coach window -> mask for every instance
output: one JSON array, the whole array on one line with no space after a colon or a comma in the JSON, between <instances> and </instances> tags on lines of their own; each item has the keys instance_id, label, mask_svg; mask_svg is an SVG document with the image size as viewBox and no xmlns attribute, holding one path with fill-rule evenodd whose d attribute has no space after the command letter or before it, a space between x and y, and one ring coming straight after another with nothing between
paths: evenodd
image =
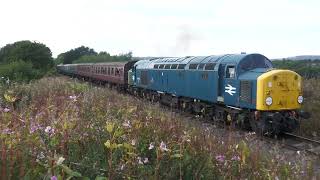
<instances>
[{"instance_id":1,"label":"coach window","mask_svg":"<svg viewBox=\"0 0 320 180\"><path fill-rule=\"evenodd\" d=\"M164 64L160 64L162 65L159 65L159 69L163 69L164 68Z\"/></svg>"},{"instance_id":2,"label":"coach window","mask_svg":"<svg viewBox=\"0 0 320 180\"><path fill-rule=\"evenodd\" d=\"M116 68L115 71L115 76L119 76L120 74L120 72L118 68Z\"/></svg>"},{"instance_id":3,"label":"coach window","mask_svg":"<svg viewBox=\"0 0 320 180\"><path fill-rule=\"evenodd\" d=\"M233 65L231 66L227 66L226 73L226 78L234 78L235 76L235 66Z\"/></svg>"},{"instance_id":4,"label":"coach window","mask_svg":"<svg viewBox=\"0 0 320 180\"><path fill-rule=\"evenodd\" d=\"M157 64L155 64L154 67L154 69L158 69L159 65Z\"/></svg>"},{"instance_id":5,"label":"coach window","mask_svg":"<svg viewBox=\"0 0 320 180\"><path fill-rule=\"evenodd\" d=\"M111 68L111 75L114 75L114 68Z\"/></svg>"}]
</instances>

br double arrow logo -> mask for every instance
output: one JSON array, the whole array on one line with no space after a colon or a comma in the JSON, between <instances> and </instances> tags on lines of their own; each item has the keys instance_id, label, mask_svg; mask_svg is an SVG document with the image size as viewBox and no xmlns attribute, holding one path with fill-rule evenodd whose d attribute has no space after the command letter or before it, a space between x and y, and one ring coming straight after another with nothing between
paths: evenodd
<instances>
[{"instance_id":1,"label":"br double arrow logo","mask_svg":"<svg viewBox=\"0 0 320 180\"><path fill-rule=\"evenodd\" d=\"M231 95L232 96L234 96L232 95L236 93L236 88L229 84L228 83L226 87L225 85L225 92Z\"/></svg>"}]
</instances>

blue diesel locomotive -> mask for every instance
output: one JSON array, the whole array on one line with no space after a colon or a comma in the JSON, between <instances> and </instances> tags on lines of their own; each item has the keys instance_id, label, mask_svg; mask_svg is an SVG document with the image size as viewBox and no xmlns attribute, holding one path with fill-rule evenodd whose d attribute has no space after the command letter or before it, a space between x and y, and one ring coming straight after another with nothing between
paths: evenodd
<instances>
[{"instance_id":1,"label":"blue diesel locomotive","mask_svg":"<svg viewBox=\"0 0 320 180\"><path fill-rule=\"evenodd\" d=\"M228 54L219 56L197 56L177 58L154 58L142 60L135 62L130 62L130 68L127 64L124 75L126 75L125 89L129 92L146 98L155 101L159 101L170 106L186 111L192 111L196 113L210 117L215 121L222 121L227 124L233 124L265 134L278 134L282 132L290 132L297 128L300 117L308 117L299 111L303 102L302 89L302 81L301 76L294 72L289 70L284 70L274 69L270 60L261 54ZM91 73L100 73L95 71L99 65L91 64ZM69 65L62 65L58 68L62 72L66 72L64 67Z\"/></svg>"}]
</instances>

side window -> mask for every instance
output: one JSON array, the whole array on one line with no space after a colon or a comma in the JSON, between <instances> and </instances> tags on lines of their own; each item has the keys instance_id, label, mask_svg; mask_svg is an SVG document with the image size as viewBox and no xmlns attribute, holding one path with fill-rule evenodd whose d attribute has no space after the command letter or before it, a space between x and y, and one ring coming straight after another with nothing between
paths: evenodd
<instances>
[{"instance_id":1,"label":"side window","mask_svg":"<svg viewBox=\"0 0 320 180\"><path fill-rule=\"evenodd\" d=\"M233 66L227 66L226 73L226 78L235 78L235 66L231 65Z\"/></svg>"},{"instance_id":2,"label":"side window","mask_svg":"<svg viewBox=\"0 0 320 180\"><path fill-rule=\"evenodd\" d=\"M190 64L189 67L189 69L197 69L198 64Z\"/></svg>"},{"instance_id":3,"label":"side window","mask_svg":"<svg viewBox=\"0 0 320 180\"><path fill-rule=\"evenodd\" d=\"M164 68L164 64L160 64L162 65L159 65L159 69L163 69Z\"/></svg>"},{"instance_id":4,"label":"side window","mask_svg":"<svg viewBox=\"0 0 320 180\"><path fill-rule=\"evenodd\" d=\"M187 64L179 64L178 67L178 69L184 69L186 65Z\"/></svg>"},{"instance_id":5,"label":"side window","mask_svg":"<svg viewBox=\"0 0 320 180\"><path fill-rule=\"evenodd\" d=\"M154 67L154 69L158 69L159 65L157 64L155 64Z\"/></svg>"},{"instance_id":6,"label":"side window","mask_svg":"<svg viewBox=\"0 0 320 180\"><path fill-rule=\"evenodd\" d=\"M205 64L199 64L198 69L199 70L203 70L203 68Z\"/></svg>"},{"instance_id":7,"label":"side window","mask_svg":"<svg viewBox=\"0 0 320 180\"><path fill-rule=\"evenodd\" d=\"M216 64L214 63L209 63L205 65L205 70L214 70Z\"/></svg>"},{"instance_id":8,"label":"side window","mask_svg":"<svg viewBox=\"0 0 320 180\"><path fill-rule=\"evenodd\" d=\"M165 69L170 69L171 64L170 66L170 64L166 64L165 67Z\"/></svg>"},{"instance_id":9,"label":"side window","mask_svg":"<svg viewBox=\"0 0 320 180\"><path fill-rule=\"evenodd\" d=\"M171 69L177 69L178 64L177 66L177 64L172 64L171 67Z\"/></svg>"}]
</instances>

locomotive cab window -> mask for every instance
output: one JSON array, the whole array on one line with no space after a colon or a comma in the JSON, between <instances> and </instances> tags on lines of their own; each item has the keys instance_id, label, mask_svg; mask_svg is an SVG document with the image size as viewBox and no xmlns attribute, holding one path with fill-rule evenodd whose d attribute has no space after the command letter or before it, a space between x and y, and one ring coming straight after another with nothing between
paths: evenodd
<instances>
[{"instance_id":1,"label":"locomotive cab window","mask_svg":"<svg viewBox=\"0 0 320 180\"><path fill-rule=\"evenodd\" d=\"M226 73L226 78L235 78L235 66L233 65L231 66L227 66Z\"/></svg>"}]
</instances>

